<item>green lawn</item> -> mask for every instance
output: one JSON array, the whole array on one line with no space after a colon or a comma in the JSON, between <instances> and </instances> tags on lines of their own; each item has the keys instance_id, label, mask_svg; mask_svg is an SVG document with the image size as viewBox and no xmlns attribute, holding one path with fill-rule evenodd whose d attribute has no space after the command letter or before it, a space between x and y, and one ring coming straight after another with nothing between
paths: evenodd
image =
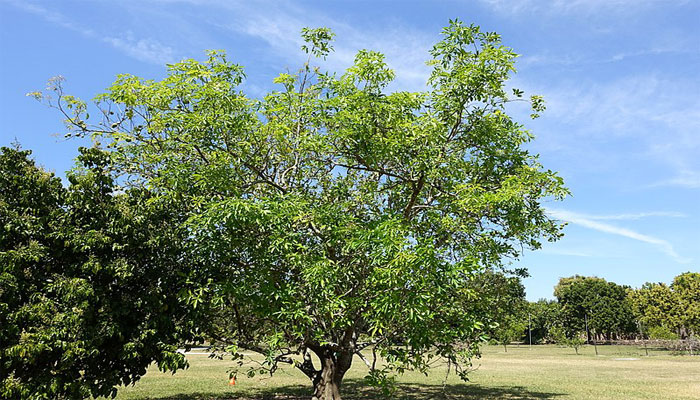
<instances>
[{"instance_id":1,"label":"green lawn","mask_svg":"<svg viewBox=\"0 0 700 400\"><path fill-rule=\"evenodd\" d=\"M502 347L491 346L484 348L484 356L473 364L477 368L471 375L471 382L465 383L451 375L443 389L444 366L436 367L429 376L408 372L399 378L400 390L393 398L410 399L591 399L700 399L700 356L675 356L660 352L651 352L647 358L642 348L619 346L599 346L599 356L595 356L593 347L589 346L580 349L581 355L576 355L572 349L553 346L509 347L506 354ZM227 370L233 363L209 359L206 355L188 355L191 367L174 375L160 373L154 367L134 386L119 390L118 399L281 399L292 400L309 398L309 383L307 378L292 368L283 369L273 377L249 378L240 377L235 386L228 386ZM377 393L366 388L361 379L366 371L363 363L358 359L347 375L343 387L343 399L371 399L379 397Z\"/></svg>"}]
</instances>

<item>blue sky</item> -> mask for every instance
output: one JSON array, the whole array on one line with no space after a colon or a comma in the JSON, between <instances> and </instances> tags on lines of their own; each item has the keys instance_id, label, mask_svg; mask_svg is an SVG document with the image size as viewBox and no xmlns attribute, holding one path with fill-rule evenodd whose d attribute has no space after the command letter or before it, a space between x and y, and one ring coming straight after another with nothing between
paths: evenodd
<instances>
[{"instance_id":1,"label":"blue sky","mask_svg":"<svg viewBox=\"0 0 700 400\"><path fill-rule=\"evenodd\" d=\"M501 33L504 43L521 55L512 85L546 98L548 109L539 120L529 120L524 106L509 110L538 137L531 145L547 168L559 171L574 194L563 202L545 204L551 215L569 222L564 239L527 254L516 265L529 267L531 277L525 280L529 300L552 296L552 289L560 277L576 274L597 276L636 287L647 281L669 281L678 273L700 269L700 1L608 0L491 0L423 2L418 1L274 2L208 0L112 1L62 1L0 0L0 146L18 140L24 148L33 149L37 162L60 175L71 166L79 144L53 135L63 131L60 115L24 95L28 92L42 89L50 76L63 75L67 91L88 100L104 90L120 72L156 79L165 76L164 64L184 58L203 59L204 49L225 49L231 59L245 66L249 78L244 89L254 97L273 87L271 81L278 73L301 66L299 31L303 27L329 26L337 34L336 51L327 61L327 69L340 70L350 65L356 51L363 48L383 51L397 76L393 89L422 90L427 74L427 52L451 17Z\"/></svg>"}]
</instances>

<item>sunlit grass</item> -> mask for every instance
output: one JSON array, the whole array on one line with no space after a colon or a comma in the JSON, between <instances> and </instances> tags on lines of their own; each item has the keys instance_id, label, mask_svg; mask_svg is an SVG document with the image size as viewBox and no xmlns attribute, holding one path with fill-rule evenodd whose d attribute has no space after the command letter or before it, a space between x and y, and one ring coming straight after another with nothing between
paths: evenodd
<instances>
[{"instance_id":1,"label":"sunlit grass","mask_svg":"<svg viewBox=\"0 0 700 400\"><path fill-rule=\"evenodd\" d=\"M532 350L525 346L509 346L507 354L502 347L490 346L483 349L484 357L474 361L475 370L470 376L472 382L465 383L451 375L443 386L446 371L444 366L437 366L427 377L418 373L407 373L398 378L399 390L393 398L414 399L448 398L453 399L687 399L700 399L700 356L676 356L653 350L647 358L643 349L630 346L598 346L599 356L595 355L592 345L579 349L580 355L576 355L573 349L553 346L533 346ZM304 375L292 368L283 368L273 377L266 376L251 378L239 377L235 386L229 386L227 370L233 366L232 362L209 359L206 355L188 355L191 367L174 375L160 373L154 367L133 387L121 388L117 399L309 399L310 383ZM362 381L367 369L358 358L348 373L342 389L344 399L373 399L379 396L377 392L366 387Z\"/></svg>"}]
</instances>

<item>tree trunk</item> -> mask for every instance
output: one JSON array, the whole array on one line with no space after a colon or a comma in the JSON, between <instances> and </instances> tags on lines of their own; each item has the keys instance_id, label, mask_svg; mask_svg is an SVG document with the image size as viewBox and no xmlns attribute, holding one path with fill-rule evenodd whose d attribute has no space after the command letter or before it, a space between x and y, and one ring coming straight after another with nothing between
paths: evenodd
<instances>
[{"instance_id":1,"label":"tree trunk","mask_svg":"<svg viewBox=\"0 0 700 400\"><path fill-rule=\"evenodd\" d=\"M349 351L336 352L326 349L316 354L320 358L321 370L317 372L312 381L314 389L312 400L341 400L340 389L344 375L351 366L353 353Z\"/></svg>"}]
</instances>

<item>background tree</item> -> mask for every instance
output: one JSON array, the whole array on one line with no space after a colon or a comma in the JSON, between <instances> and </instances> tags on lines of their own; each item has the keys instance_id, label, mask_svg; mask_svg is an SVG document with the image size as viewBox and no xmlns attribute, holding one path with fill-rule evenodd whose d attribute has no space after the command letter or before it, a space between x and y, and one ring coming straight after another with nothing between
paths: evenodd
<instances>
[{"instance_id":1,"label":"background tree","mask_svg":"<svg viewBox=\"0 0 700 400\"><path fill-rule=\"evenodd\" d=\"M629 293L629 301L632 306L633 314L641 326L643 333L648 334L652 331L663 336L669 336L658 332L672 331L677 336L684 338L692 334L698 334L700 328L698 324L700 313L700 274L691 272L676 276L670 286L663 283L646 283L640 288Z\"/></svg>"},{"instance_id":2,"label":"background tree","mask_svg":"<svg viewBox=\"0 0 700 400\"><path fill-rule=\"evenodd\" d=\"M563 327L569 332L587 331L589 336L587 340L591 340L590 333L594 332L603 336L609 340L617 336L634 333L636 329L630 304L627 298L629 288L595 277L577 276L567 278L561 278L554 292L561 306Z\"/></svg>"},{"instance_id":3,"label":"background tree","mask_svg":"<svg viewBox=\"0 0 700 400\"><path fill-rule=\"evenodd\" d=\"M678 309L675 297L669 286L663 283L645 283L641 288L634 290L629 293L629 301L632 306L633 314L640 325L640 330L647 335L649 329L654 328L663 328L673 331L677 331L680 327L680 320L677 316Z\"/></svg>"},{"instance_id":4,"label":"background tree","mask_svg":"<svg viewBox=\"0 0 700 400\"><path fill-rule=\"evenodd\" d=\"M527 274L508 275L500 271L488 270L475 276L473 280L473 286L476 294L475 299L470 300L474 309L473 314L485 316L485 332L492 341L504 346L504 350L507 351L507 347L511 342L521 340L527 329L527 302L525 298L525 289L520 278Z\"/></svg>"},{"instance_id":5,"label":"background tree","mask_svg":"<svg viewBox=\"0 0 700 400\"><path fill-rule=\"evenodd\" d=\"M671 289L677 298L678 313L682 330L680 333L682 337L686 337L692 334L700 335L700 273L692 272L686 272L675 277L671 285Z\"/></svg>"},{"instance_id":6,"label":"background tree","mask_svg":"<svg viewBox=\"0 0 700 400\"><path fill-rule=\"evenodd\" d=\"M580 354L579 353L579 348L583 346L586 342L584 338L586 337L586 331L581 331L571 330L571 328L567 328L562 325L558 325L552 328L551 332L555 342L561 346L574 348L576 355Z\"/></svg>"},{"instance_id":7,"label":"background tree","mask_svg":"<svg viewBox=\"0 0 700 400\"><path fill-rule=\"evenodd\" d=\"M530 315L530 319L532 338L533 343L545 343L556 342L554 328L561 325L561 312L559 304L556 300L551 300L541 299L536 302L529 302L527 311Z\"/></svg>"},{"instance_id":8,"label":"background tree","mask_svg":"<svg viewBox=\"0 0 700 400\"><path fill-rule=\"evenodd\" d=\"M245 78L241 66L229 63L221 52L211 52L205 63L188 60L169 66L169 76L161 81L150 81L127 75L120 76L107 93L97 98L101 119L95 126L87 120L86 104L57 90L55 105L64 111L75 135L96 134L106 143L118 168L133 185L148 187L164 199L179 199L191 205L187 226L200 258L215 270L207 276L224 276L188 296L193 303L212 295L219 308L208 333L238 355L237 349L255 350L267 356L261 369L274 372L280 362L292 363L312 380L315 399L339 399L342 379L356 355L366 362L372 382L386 382L387 372L409 369L427 370L434 357L444 357L462 377L473 349L462 346L483 327L485 318L455 305L475 296L470 280L485 267L496 268L525 248L539 248L541 238L556 240L560 235L560 224L548 218L540 204L542 198L560 198L567 193L556 173L544 169L524 147L533 136L505 113L505 103L523 96L518 89L509 97L505 83L514 69L515 53L501 44L499 35L454 21L443 32L443 39L430 50L432 71L425 92L386 92L394 76L380 52L359 50L353 65L342 76L326 73L306 62L297 74L284 73L274 80L282 88L259 99L247 98L238 87ZM305 52L323 59L332 49L328 29L304 29ZM363 356L366 347L387 361L380 364ZM532 96L533 117L543 109L542 99Z\"/></svg>"},{"instance_id":9,"label":"background tree","mask_svg":"<svg viewBox=\"0 0 700 400\"><path fill-rule=\"evenodd\" d=\"M163 371L185 367L184 357L176 353L177 345L193 337L181 334L193 329L184 318L189 307L180 301L171 288L186 287L181 276L185 260L181 247L185 232L177 227L176 206L153 200L147 191L138 188L118 193L110 171L109 156L96 149L82 149L78 159L81 167L68 175L69 186L64 189L59 178L38 168L29 157L30 152L4 148L0 152L0 324L0 398L76 398L116 394L115 386L132 383L145 373L148 365L155 361Z\"/></svg>"}]
</instances>

